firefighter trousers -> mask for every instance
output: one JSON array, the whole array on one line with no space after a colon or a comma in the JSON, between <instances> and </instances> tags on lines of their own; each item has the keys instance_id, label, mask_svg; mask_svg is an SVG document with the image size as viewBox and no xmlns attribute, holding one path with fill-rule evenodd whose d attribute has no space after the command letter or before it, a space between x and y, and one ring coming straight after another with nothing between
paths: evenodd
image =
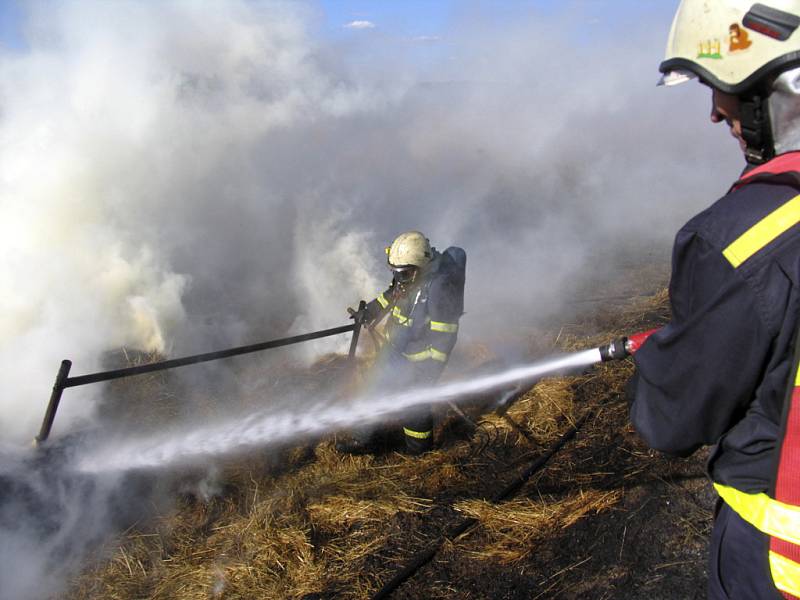
<instances>
[{"instance_id":1,"label":"firefighter trousers","mask_svg":"<svg viewBox=\"0 0 800 600\"><path fill-rule=\"evenodd\" d=\"M376 365L374 378L369 388L369 395L400 393L417 385L424 384L413 364L391 348L385 348ZM407 451L412 454L420 454L432 448L432 439L433 421L431 408L428 404L407 408L399 419L402 426ZM350 433L362 446L374 445L377 438L381 438L381 425L361 426Z\"/></svg>"},{"instance_id":2,"label":"firefighter trousers","mask_svg":"<svg viewBox=\"0 0 800 600\"><path fill-rule=\"evenodd\" d=\"M784 600L772 582L768 560L769 538L743 519L724 502L719 499L710 542L710 555L708 593L708 600Z\"/></svg>"}]
</instances>

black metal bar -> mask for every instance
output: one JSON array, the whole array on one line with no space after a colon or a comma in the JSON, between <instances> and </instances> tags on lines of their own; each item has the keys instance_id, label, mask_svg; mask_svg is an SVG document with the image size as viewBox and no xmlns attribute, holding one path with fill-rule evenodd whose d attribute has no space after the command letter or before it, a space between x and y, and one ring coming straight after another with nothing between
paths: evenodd
<instances>
[{"instance_id":1,"label":"black metal bar","mask_svg":"<svg viewBox=\"0 0 800 600\"><path fill-rule=\"evenodd\" d=\"M523 386L521 383L516 385L516 388L510 392L510 395L500 402L494 411L496 415L501 417L505 416L512 405L529 392L531 388Z\"/></svg>"},{"instance_id":2,"label":"black metal bar","mask_svg":"<svg viewBox=\"0 0 800 600\"><path fill-rule=\"evenodd\" d=\"M478 424L465 413L458 405L451 401L447 403L451 409L470 429L473 434L478 428Z\"/></svg>"},{"instance_id":3,"label":"black metal bar","mask_svg":"<svg viewBox=\"0 0 800 600\"><path fill-rule=\"evenodd\" d=\"M39 433L34 439L34 443L38 445L46 440L50 433L61 397L72 364L70 360L63 360L54 383L51 395Z\"/></svg>"},{"instance_id":4,"label":"black metal bar","mask_svg":"<svg viewBox=\"0 0 800 600\"><path fill-rule=\"evenodd\" d=\"M366 307L366 302L362 299L359 304L358 311L354 319L354 323L353 334L349 350L349 359L354 359L356 352L357 346L362 325L362 320L361 315L363 315Z\"/></svg>"},{"instance_id":5,"label":"black metal bar","mask_svg":"<svg viewBox=\"0 0 800 600\"><path fill-rule=\"evenodd\" d=\"M533 437L527 430L522 427L511 417L505 412L502 415L502 417L512 429L520 435L526 438L527 441L533 444L537 443Z\"/></svg>"},{"instance_id":6,"label":"black metal bar","mask_svg":"<svg viewBox=\"0 0 800 600\"><path fill-rule=\"evenodd\" d=\"M339 334L354 330L355 325L347 325L317 332L249 345L216 352L201 354L149 364L68 378L65 382L63 387L72 387L168 369L215 360L298 343Z\"/></svg>"}]
</instances>

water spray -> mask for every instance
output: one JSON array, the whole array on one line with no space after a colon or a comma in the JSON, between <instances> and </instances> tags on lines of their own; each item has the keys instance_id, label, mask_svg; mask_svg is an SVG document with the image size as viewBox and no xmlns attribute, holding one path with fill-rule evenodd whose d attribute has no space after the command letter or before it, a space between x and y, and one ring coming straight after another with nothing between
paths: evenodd
<instances>
[{"instance_id":1,"label":"water spray","mask_svg":"<svg viewBox=\"0 0 800 600\"><path fill-rule=\"evenodd\" d=\"M372 596L369 600L385 600L403 583L434 557L445 542L454 540L479 523L477 518L462 518L459 522L447 529L425 548L414 555L411 561L402 568ZM491 502L496 504L512 496L538 471L575 436L592 413L592 410L586 412L548 449L507 485L491 498ZM596 363L623 359L635 353L649 336L658 329L654 329L620 338L588 352L597 355ZM515 390L506 394L501 405L505 410L519 397L524 394L520 385Z\"/></svg>"},{"instance_id":2,"label":"water spray","mask_svg":"<svg viewBox=\"0 0 800 600\"><path fill-rule=\"evenodd\" d=\"M654 330L619 339L597 348L575 352L527 365L510 368L498 373L380 396L371 395L354 398L345 403L329 398L320 398L310 406L299 407L295 405L277 410L266 407L262 411L225 422L212 424L177 435L173 433L126 441L84 456L75 465L80 472L122 471L133 469L155 469L165 466L265 445L290 442L294 439L309 438L367 423L380 423L403 411L418 406L452 402L471 394L505 390L509 385L530 386L545 376L582 370L596 363L622 359L635 353Z\"/></svg>"}]
</instances>

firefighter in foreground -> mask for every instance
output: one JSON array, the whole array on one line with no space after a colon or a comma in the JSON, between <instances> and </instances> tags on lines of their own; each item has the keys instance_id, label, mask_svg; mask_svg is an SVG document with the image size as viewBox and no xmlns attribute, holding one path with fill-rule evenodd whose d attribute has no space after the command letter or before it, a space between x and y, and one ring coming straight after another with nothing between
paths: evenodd
<instances>
[{"instance_id":1,"label":"firefighter in foreground","mask_svg":"<svg viewBox=\"0 0 800 600\"><path fill-rule=\"evenodd\" d=\"M392 280L387 290L371 301L361 313L349 309L352 316L370 327L386 316L389 321L369 387L369 394L390 394L415 386L423 386L435 383L444 369L457 338L458 325L463 309L466 255L460 247L450 247L441 253L431 246L429 240L419 231L408 231L398 236L386 250L388 266L392 272ZM401 417L407 452L419 455L432 447L433 424L430 406L422 406ZM352 441L336 443L340 451L359 453L374 451L380 432L373 429L359 429L351 433Z\"/></svg>"},{"instance_id":2,"label":"firefighter in foreground","mask_svg":"<svg viewBox=\"0 0 800 600\"><path fill-rule=\"evenodd\" d=\"M743 151L748 165L724 197L688 222L676 235L670 287L672 321L648 339L634 357L638 371L631 383L631 421L652 448L685 457L704 445L714 445L707 469L719 496L711 542L708 592L710 598L800 598L800 394L792 391L798 383L798 316L800 312L800 1L683 0L676 13L668 43L666 59L661 63L662 82L669 85L695 78L712 89L711 122L727 124Z\"/></svg>"}]
</instances>

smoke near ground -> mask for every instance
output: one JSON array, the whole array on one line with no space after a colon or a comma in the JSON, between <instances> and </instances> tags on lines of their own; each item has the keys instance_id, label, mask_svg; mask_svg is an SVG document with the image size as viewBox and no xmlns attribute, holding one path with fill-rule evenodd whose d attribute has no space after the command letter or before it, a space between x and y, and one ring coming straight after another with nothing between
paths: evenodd
<instances>
[{"instance_id":1,"label":"smoke near ground","mask_svg":"<svg viewBox=\"0 0 800 600\"><path fill-rule=\"evenodd\" d=\"M689 216L723 193L742 165L735 145L707 122L707 92L694 83L677 89L655 89L670 11L643 8L624 19L592 23L580 2L547 14L535 8L510 20L477 3L452 16L451 37L403 39L374 27L336 36L321 35L322 12L312 3L234 1L211 3L174 2L68 2L31 4L24 26L28 49L0 53L0 312L0 371L4 382L0 408L3 442L17 448L34 436L61 358L71 358L77 375L102 369L108 353L121 347L177 357L346 323L344 307L372 297L388 283L381 249L404 229L421 229L439 248L459 244L469 253L463 337L503 337L557 316L567 295L582 282L617 270L620 248L665 257L674 232ZM63 434L91 420L99 392L91 387L67 390L55 427ZM7 555L29 555L16 540L41 557L38 537L21 528L1 546L0 564L17 565ZM17 449L2 456L5 471L17 470ZM89 502L102 502L108 486L96 482ZM29 582L48 572L46 560L31 570ZM73 510L82 497L65 495L64 510ZM316 344L314 353L347 341ZM24 581L12 597L24 598Z\"/></svg>"}]
</instances>

